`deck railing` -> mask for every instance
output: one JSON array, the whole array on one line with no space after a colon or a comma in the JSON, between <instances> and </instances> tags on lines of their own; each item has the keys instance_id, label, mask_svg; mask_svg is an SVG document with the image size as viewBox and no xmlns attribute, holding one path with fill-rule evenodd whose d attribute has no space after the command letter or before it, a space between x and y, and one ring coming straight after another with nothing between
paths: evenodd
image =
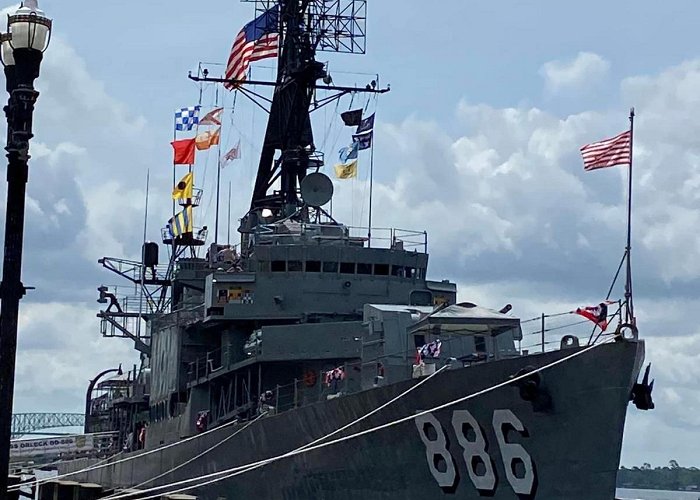
<instances>
[{"instance_id":1,"label":"deck railing","mask_svg":"<svg viewBox=\"0 0 700 500\"><path fill-rule=\"evenodd\" d=\"M336 243L340 241L376 248L401 248L427 254L428 244L427 231L416 231L393 228L371 228L359 226L351 226L305 223L295 223L289 226L284 226L277 224L261 225L257 227L253 237L253 244L289 243L300 238L315 241L320 244ZM279 232L283 228L291 232Z\"/></svg>"}]
</instances>

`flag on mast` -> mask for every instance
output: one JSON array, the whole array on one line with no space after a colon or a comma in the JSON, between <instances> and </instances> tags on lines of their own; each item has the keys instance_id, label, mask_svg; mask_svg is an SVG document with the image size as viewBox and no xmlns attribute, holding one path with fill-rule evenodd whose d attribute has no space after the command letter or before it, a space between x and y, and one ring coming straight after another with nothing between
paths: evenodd
<instances>
[{"instance_id":1,"label":"flag on mast","mask_svg":"<svg viewBox=\"0 0 700 500\"><path fill-rule=\"evenodd\" d=\"M368 149L372 147L373 135L373 130L360 134L356 134L352 136L353 142L357 143L359 150L364 150Z\"/></svg>"},{"instance_id":2,"label":"flag on mast","mask_svg":"<svg viewBox=\"0 0 700 500\"><path fill-rule=\"evenodd\" d=\"M358 154L360 142L354 141L351 145L344 147L339 150L339 157L341 162L345 164L349 160L358 159Z\"/></svg>"},{"instance_id":3,"label":"flag on mast","mask_svg":"<svg viewBox=\"0 0 700 500\"><path fill-rule=\"evenodd\" d=\"M334 168L337 178L341 179L356 178L357 176L357 168L358 160L356 159L345 163L335 164Z\"/></svg>"},{"instance_id":4,"label":"flag on mast","mask_svg":"<svg viewBox=\"0 0 700 500\"><path fill-rule=\"evenodd\" d=\"M575 309L574 313L580 315L596 324L604 333L608 325L608 304L615 303L612 301L606 301L601 303L597 306L589 306Z\"/></svg>"},{"instance_id":5,"label":"flag on mast","mask_svg":"<svg viewBox=\"0 0 700 500\"><path fill-rule=\"evenodd\" d=\"M341 113L341 117L343 121L346 126L361 126L363 110L361 109L349 110Z\"/></svg>"},{"instance_id":6,"label":"flag on mast","mask_svg":"<svg viewBox=\"0 0 700 500\"><path fill-rule=\"evenodd\" d=\"M361 134L373 130L375 118L375 113L361 120L356 130L356 134Z\"/></svg>"},{"instance_id":7,"label":"flag on mast","mask_svg":"<svg viewBox=\"0 0 700 500\"><path fill-rule=\"evenodd\" d=\"M221 126L221 116L223 112L224 107L220 107L214 109L208 113L201 119L199 121L199 125L216 125Z\"/></svg>"},{"instance_id":8,"label":"flag on mast","mask_svg":"<svg viewBox=\"0 0 700 500\"><path fill-rule=\"evenodd\" d=\"M181 199L189 199L193 198L193 172L189 172L175 185L172 193L172 197L174 200Z\"/></svg>"},{"instance_id":9,"label":"flag on mast","mask_svg":"<svg viewBox=\"0 0 700 500\"><path fill-rule=\"evenodd\" d=\"M584 163L584 170L587 171L619 165L631 165L631 151L632 131L628 130L612 138L585 145L580 148Z\"/></svg>"},{"instance_id":10,"label":"flag on mast","mask_svg":"<svg viewBox=\"0 0 700 500\"><path fill-rule=\"evenodd\" d=\"M188 205L180 212L168 220L168 228L172 237L177 237L187 233L193 233L192 205Z\"/></svg>"},{"instance_id":11,"label":"flag on mast","mask_svg":"<svg viewBox=\"0 0 700 500\"><path fill-rule=\"evenodd\" d=\"M279 4L266 11L249 23L245 25L235 38L227 64L225 78L231 80L245 80L247 71L250 63L256 61L277 56L279 47ZM230 91L236 86L228 82L223 85Z\"/></svg>"},{"instance_id":12,"label":"flag on mast","mask_svg":"<svg viewBox=\"0 0 700 500\"><path fill-rule=\"evenodd\" d=\"M222 157L221 167L222 169L232 162L233 160L240 159L241 155L240 150L240 139L237 144Z\"/></svg>"},{"instance_id":13,"label":"flag on mast","mask_svg":"<svg viewBox=\"0 0 700 500\"><path fill-rule=\"evenodd\" d=\"M199 133L195 138L196 148L201 151L202 150L208 150L212 146L220 144L220 135L221 127L214 130L207 130Z\"/></svg>"},{"instance_id":14,"label":"flag on mast","mask_svg":"<svg viewBox=\"0 0 700 500\"><path fill-rule=\"evenodd\" d=\"M199 123L199 114L200 106L189 106L191 107L182 108L175 111L175 131L189 131L196 125Z\"/></svg>"},{"instance_id":15,"label":"flag on mast","mask_svg":"<svg viewBox=\"0 0 700 500\"><path fill-rule=\"evenodd\" d=\"M173 141L171 142L174 152L174 159L173 161L174 165L192 165L195 161L195 139L185 139Z\"/></svg>"}]
</instances>

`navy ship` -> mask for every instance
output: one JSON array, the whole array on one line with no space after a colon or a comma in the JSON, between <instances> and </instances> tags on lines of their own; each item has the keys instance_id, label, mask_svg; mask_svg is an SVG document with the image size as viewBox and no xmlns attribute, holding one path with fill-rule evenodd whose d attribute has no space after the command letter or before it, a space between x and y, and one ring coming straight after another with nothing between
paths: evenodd
<instances>
[{"instance_id":1,"label":"navy ship","mask_svg":"<svg viewBox=\"0 0 700 500\"><path fill-rule=\"evenodd\" d=\"M128 280L139 296L128 301L108 286L99 288L101 330L104 335L130 338L142 361L127 375L97 385L100 396L88 396L85 433L114 433L109 456L60 462L59 475L75 481L98 484L114 498L149 498L179 492L203 499L478 499L611 500L614 496L626 413L631 400L640 410L653 407L648 373L637 383L645 356L633 316L613 333L594 340L565 335L557 349L534 353L520 350L521 321L510 313L510 305L497 310L457 300L457 286L448 280L428 280L428 235L421 231L389 229L380 237L377 230L352 228L334 219L327 207L333 196L333 182L323 173L324 155L316 149L310 112L347 94L387 92L375 80L360 88L335 86L324 63L316 61L317 51L364 52L365 0L256 0L256 19L242 30L231 57L277 56L277 78L271 82L250 80L238 65L223 78L212 78L207 70L189 77L243 91L252 86L270 86L269 116L249 210L240 218L238 245L207 244L207 231L191 223L201 195L186 178L174 188L181 208L162 232L162 243L144 243L141 262L105 257L99 263ZM359 108L343 114L346 125L358 126L355 149L367 147L372 126ZM337 171L340 177L353 175L355 151L351 147ZM167 263L160 264L160 251L168 251Z\"/></svg>"}]
</instances>

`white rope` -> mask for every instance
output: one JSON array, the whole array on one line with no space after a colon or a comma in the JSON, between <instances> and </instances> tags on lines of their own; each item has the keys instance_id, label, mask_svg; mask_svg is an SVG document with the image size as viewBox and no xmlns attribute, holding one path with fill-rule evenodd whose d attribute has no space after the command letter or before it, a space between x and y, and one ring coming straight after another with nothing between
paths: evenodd
<instances>
[{"instance_id":1,"label":"white rope","mask_svg":"<svg viewBox=\"0 0 700 500\"><path fill-rule=\"evenodd\" d=\"M117 500L139 494L139 500L147 500L170 494L179 493L228 479L276 461L319 449L353 439L413 420L418 417L470 400L524 379L536 373L546 370L563 363L608 343L612 342L621 335L616 335L599 344L595 344L548 364L511 378L500 383L477 392L411 415L334 440L324 443L297 449L278 456L217 472L195 477L142 491L115 496L110 500ZM208 479L210 480L181 488L150 496L142 497L142 494L199 481Z\"/></svg>"},{"instance_id":2,"label":"white rope","mask_svg":"<svg viewBox=\"0 0 700 500\"><path fill-rule=\"evenodd\" d=\"M402 398L425 383L433 377L449 367L446 365L441 368L408 389L366 414L338 429L292 451L299 451L314 445L353 426L378 412ZM133 495L140 495L147 492L154 491L160 488L167 487L167 485L125 494L126 496ZM166 471L154 479L162 477L185 465L185 463L173 469ZM197 458L225 441L222 441L208 450L199 455ZM105 498L114 499L124 497L113 495ZM150 480L133 487L136 488L153 480ZM194 458L187 462L188 463L194 460Z\"/></svg>"},{"instance_id":3,"label":"white rope","mask_svg":"<svg viewBox=\"0 0 700 500\"><path fill-rule=\"evenodd\" d=\"M192 440L200 438L212 432L220 430L238 422L234 420L200 434L197 434L181 440L135 455L130 456L113 462L104 463L124 453L120 452L101 461L93 465L73 472L69 472L49 478L37 479L33 484L38 485L46 482L53 481L67 477L103 468L146 456L169 448L183 444ZM13 491L19 489L17 486L10 486L7 491Z\"/></svg>"},{"instance_id":4,"label":"white rope","mask_svg":"<svg viewBox=\"0 0 700 500\"><path fill-rule=\"evenodd\" d=\"M269 413L265 411L233 433L207 449L179 465L167 471L134 486L132 488L137 488L161 478L187 465L200 458L214 449L231 439L257 421ZM112 498L112 496L107 496L106 498Z\"/></svg>"}]
</instances>

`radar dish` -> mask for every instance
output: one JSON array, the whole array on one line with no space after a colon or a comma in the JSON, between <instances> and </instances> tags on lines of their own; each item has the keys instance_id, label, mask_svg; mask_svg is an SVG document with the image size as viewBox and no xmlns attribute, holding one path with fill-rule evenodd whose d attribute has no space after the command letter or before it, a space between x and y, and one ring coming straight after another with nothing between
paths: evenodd
<instances>
[{"instance_id":1,"label":"radar dish","mask_svg":"<svg viewBox=\"0 0 700 500\"><path fill-rule=\"evenodd\" d=\"M331 179L323 173L317 172L306 175L302 181L300 186L301 196L304 202L308 205L314 207L319 207L324 205L330 201L332 197L334 189Z\"/></svg>"}]
</instances>

